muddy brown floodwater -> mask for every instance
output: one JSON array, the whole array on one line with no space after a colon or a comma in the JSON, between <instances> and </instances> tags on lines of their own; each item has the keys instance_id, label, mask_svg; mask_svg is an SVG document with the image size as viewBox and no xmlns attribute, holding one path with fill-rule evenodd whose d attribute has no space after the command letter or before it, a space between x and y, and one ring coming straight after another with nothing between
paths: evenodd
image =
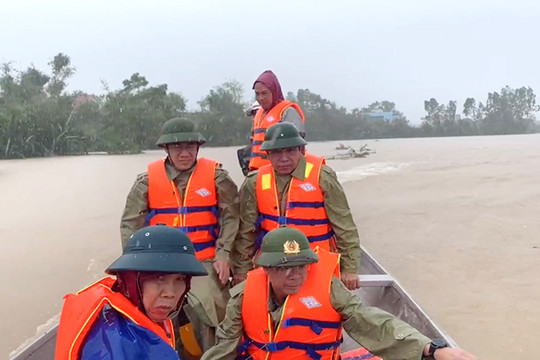
<instances>
[{"instance_id":1,"label":"muddy brown floodwater","mask_svg":"<svg viewBox=\"0 0 540 360\"><path fill-rule=\"evenodd\" d=\"M370 140L341 142L356 147L366 144L377 153L363 159L327 161L337 172L346 191L363 244L457 343L483 359L536 358L536 340L540 333L540 134L511 136ZM0 283L2 287L2 336L0 340L0 354L9 355L56 322L64 294L75 291L101 277L106 266L120 254L119 221L126 196L137 174L144 171L147 163L162 156L160 151L151 151L140 155L63 157L0 161ZM200 154L221 161L239 186L243 179L236 160L236 147L223 148L204 148ZM332 155L338 142L310 143L309 150L315 154Z\"/></svg>"}]
</instances>

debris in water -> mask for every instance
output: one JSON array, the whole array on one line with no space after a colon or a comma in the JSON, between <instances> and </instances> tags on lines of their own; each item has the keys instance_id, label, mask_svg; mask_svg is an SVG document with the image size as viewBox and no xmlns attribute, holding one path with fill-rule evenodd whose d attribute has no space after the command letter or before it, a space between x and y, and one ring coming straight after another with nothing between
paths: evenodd
<instances>
[{"instance_id":1,"label":"debris in water","mask_svg":"<svg viewBox=\"0 0 540 360\"><path fill-rule=\"evenodd\" d=\"M337 152L333 155L325 156L325 158L330 160L335 159L335 160L340 159L344 160L354 158L363 158L375 152L375 151L369 148L367 144L362 145L360 148L356 149L351 146L340 143L336 147Z\"/></svg>"}]
</instances>

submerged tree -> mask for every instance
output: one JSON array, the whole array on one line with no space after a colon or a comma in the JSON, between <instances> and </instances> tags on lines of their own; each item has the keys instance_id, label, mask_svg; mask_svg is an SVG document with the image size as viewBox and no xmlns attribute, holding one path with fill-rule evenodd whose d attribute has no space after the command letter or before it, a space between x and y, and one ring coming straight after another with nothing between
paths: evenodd
<instances>
[{"instance_id":1,"label":"submerged tree","mask_svg":"<svg viewBox=\"0 0 540 360\"><path fill-rule=\"evenodd\" d=\"M460 135L460 132L458 128L458 121L456 116L457 112L457 101L449 101L448 105L440 104L434 97L429 100L424 101L424 109L426 110L427 114L423 120L422 129L423 134L429 136L451 136Z\"/></svg>"},{"instance_id":2,"label":"submerged tree","mask_svg":"<svg viewBox=\"0 0 540 360\"><path fill-rule=\"evenodd\" d=\"M489 93L485 106L481 106L482 117L480 123L483 134L511 134L524 133L534 131L535 119L535 112L539 110L536 104L536 98L533 90L529 87L522 87L515 90L507 86L502 89L500 93L497 92Z\"/></svg>"},{"instance_id":3,"label":"submerged tree","mask_svg":"<svg viewBox=\"0 0 540 360\"><path fill-rule=\"evenodd\" d=\"M185 109L185 99L179 94L169 92L166 84L148 87L148 82L145 77L136 72L130 78L123 81L123 88L117 91L109 91L105 97L102 111L103 117L101 125L104 141L102 150L110 152L139 152L144 149L155 148L155 142L159 136L162 125L168 119L182 115Z\"/></svg>"},{"instance_id":4,"label":"submerged tree","mask_svg":"<svg viewBox=\"0 0 540 360\"><path fill-rule=\"evenodd\" d=\"M0 134L0 142L3 146L2 153L4 157L25 157L38 156L61 155L68 153L68 141L79 136L71 124L71 105L74 95L65 93L66 80L74 73L74 69L70 67L70 58L62 54L58 54L50 63L52 75L48 75L32 66L23 71L16 71L8 64L4 64L0 85L2 93L2 101L0 111L0 126L2 130Z\"/></svg>"},{"instance_id":5,"label":"submerged tree","mask_svg":"<svg viewBox=\"0 0 540 360\"><path fill-rule=\"evenodd\" d=\"M344 107L339 107L333 102L324 98L320 95L312 92L308 89L299 89L296 96L297 102L304 114L306 119L306 138L309 140L324 140L349 139L354 125L347 116L347 111Z\"/></svg>"},{"instance_id":6,"label":"submerged tree","mask_svg":"<svg viewBox=\"0 0 540 360\"><path fill-rule=\"evenodd\" d=\"M69 79L76 72L68 55L61 53L51 58L49 71L41 71L33 66L17 71L8 62L0 67L0 158L17 158L86 153L90 151L105 151L111 153L137 152L154 147L164 121L177 116L188 116L194 119L212 146L242 145L247 143L252 124L244 111L247 106L243 100L243 90L241 84L234 80L215 87L199 102L200 111L185 114L186 101L180 94L169 92L167 84L151 86L145 77L136 72L124 80L119 90L111 90L105 85L106 94L98 96L78 91L68 92L67 87ZM434 98L424 101L425 117L420 129L410 126L408 120L391 101L377 101L365 107L356 107L351 111L307 89L287 93L287 98L300 106L306 118L306 132L308 141L391 137L508 134L540 131L540 124L536 122L535 113L538 109L534 92L529 86L513 89L507 86L499 92L489 93L485 104L468 97L463 105L464 119L459 118L456 101L441 104Z\"/></svg>"}]
</instances>

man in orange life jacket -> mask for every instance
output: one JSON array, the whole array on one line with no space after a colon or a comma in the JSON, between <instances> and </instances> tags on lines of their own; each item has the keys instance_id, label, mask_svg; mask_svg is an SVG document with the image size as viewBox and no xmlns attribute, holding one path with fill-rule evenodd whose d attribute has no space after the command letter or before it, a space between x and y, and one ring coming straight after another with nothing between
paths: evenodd
<instances>
[{"instance_id":1,"label":"man in orange life jacket","mask_svg":"<svg viewBox=\"0 0 540 360\"><path fill-rule=\"evenodd\" d=\"M259 148L264 140L267 129L272 125L278 122L289 122L296 126L302 137L305 137L305 131L304 127L305 121L304 115L298 105L289 101L284 99L280 84L275 74L271 70L266 70L257 78L253 85L253 89L255 93L256 99L261 108L255 113L253 121L252 151L249 166L249 170L255 170L269 163L266 153Z\"/></svg>"},{"instance_id":2,"label":"man in orange life jacket","mask_svg":"<svg viewBox=\"0 0 540 360\"><path fill-rule=\"evenodd\" d=\"M58 328L55 360L113 359L178 359L178 355L174 349L175 342L173 325L170 319L177 313L189 288L192 276L208 275L203 266L196 258L192 243L185 233L163 225L145 227L133 234L127 242L122 255L107 268L105 272L117 277L107 277L80 291L66 296Z\"/></svg>"},{"instance_id":3,"label":"man in orange life jacket","mask_svg":"<svg viewBox=\"0 0 540 360\"><path fill-rule=\"evenodd\" d=\"M181 229L187 233L194 245L197 257L203 264L209 274L209 277L195 279L187 299L188 304L195 310L197 316L192 316L202 348L206 349L213 344L215 329L224 316L226 304L229 298L229 289L228 282L230 275L229 255L238 227L238 202L237 187L228 174L217 162L203 157L197 158L199 146L207 142L201 133L196 132L194 123L186 119L174 118L165 123L157 144L167 152L167 157L148 164L148 171L138 176L128 196L121 223L121 234L124 242L134 231L147 224L156 224L161 223Z\"/></svg>"},{"instance_id":4,"label":"man in orange life jacket","mask_svg":"<svg viewBox=\"0 0 540 360\"><path fill-rule=\"evenodd\" d=\"M261 150L266 152L271 163L249 173L240 190L240 228L235 242L234 261L235 284L241 281L252 267L252 258L258 249L262 238L267 232L281 225L296 227L307 235L312 247L318 246L340 253L342 257L341 268L343 282L351 291L359 287L358 273L360 252L359 236L343 189L334 171L324 163L324 159L305 152L303 147L307 144L293 124L281 122L272 126L267 131Z\"/></svg>"},{"instance_id":5,"label":"man in orange life jacket","mask_svg":"<svg viewBox=\"0 0 540 360\"><path fill-rule=\"evenodd\" d=\"M247 280L232 288L226 316L216 332L217 344L203 355L202 360L230 360L234 359L271 360L336 360L340 358L340 347L343 329L354 340L375 355L387 360L420 360L429 355L429 359L444 360L476 360L475 356L463 350L447 347L441 338L432 341L404 322L390 314L377 308L364 306L361 299L347 289L339 279L339 254L330 252L318 247L312 250L306 236L300 231L293 228L282 227L270 231L263 239L260 255L255 259L259 268L249 272ZM362 359L373 359L370 354L363 354Z\"/></svg>"}]
</instances>

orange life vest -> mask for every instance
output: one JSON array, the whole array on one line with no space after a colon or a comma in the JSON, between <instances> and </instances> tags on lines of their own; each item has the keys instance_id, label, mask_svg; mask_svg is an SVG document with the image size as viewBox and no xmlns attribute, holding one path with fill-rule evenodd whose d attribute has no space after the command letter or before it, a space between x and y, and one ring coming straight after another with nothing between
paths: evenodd
<instances>
[{"instance_id":1,"label":"orange life vest","mask_svg":"<svg viewBox=\"0 0 540 360\"><path fill-rule=\"evenodd\" d=\"M305 283L297 294L289 295L284 302L280 321L274 329L274 323L268 309L269 285L268 278L262 267L249 272L245 286L242 307L242 318L245 337L243 343L239 349L241 358L259 360L301 359L308 357L315 360L339 359L339 347L342 341L342 317L332 306L330 299L331 280L334 275L339 278L339 254L316 248L319 259L317 263L311 265Z\"/></svg>"},{"instance_id":2,"label":"orange life vest","mask_svg":"<svg viewBox=\"0 0 540 360\"><path fill-rule=\"evenodd\" d=\"M65 300L61 315L58 329L55 356L55 360L75 360L79 358L79 353L86 337L102 308L107 304L133 322L153 332L163 339L169 345L174 348L175 342L172 322L168 319L166 325L171 333L169 338L163 328L149 318L134 305L130 300L120 293L112 291L112 287L116 280L114 277L107 277L74 294L69 294L64 297Z\"/></svg>"},{"instance_id":3,"label":"orange life vest","mask_svg":"<svg viewBox=\"0 0 540 360\"><path fill-rule=\"evenodd\" d=\"M165 166L165 160L158 160L148 164L148 179L149 183L148 198L149 213L146 218L146 225L154 225L160 223L179 228L188 235L194 246L198 260L212 259L215 255L216 249L216 240L219 235L219 210L215 184L215 169L218 164L216 161L200 157L188 181L183 200L174 182L167 177Z\"/></svg>"},{"instance_id":4,"label":"orange life vest","mask_svg":"<svg viewBox=\"0 0 540 360\"><path fill-rule=\"evenodd\" d=\"M306 167L304 181L292 177L287 196L287 202L285 206L285 214L281 214L281 208L273 169L271 165L266 165L259 169L256 182L256 194L259 216L257 226L260 230L257 240L256 249L260 247L264 234L282 225L296 228L306 235L312 248L316 246L330 250L334 241L334 234L330 225L324 205L324 196L320 187L319 182L321 167L325 163L324 158L306 153Z\"/></svg>"},{"instance_id":5,"label":"orange life vest","mask_svg":"<svg viewBox=\"0 0 540 360\"><path fill-rule=\"evenodd\" d=\"M287 100L283 100L277 104L269 111L265 114L264 109L260 108L255 115L253 122L253 128L252 151L249 166L250 170L254 170L270 163L266 153L260 150L261 144L264 142L266 131L270 126L280 121L285 110L290 107L295 108L300 115L302 122L306 122L303 113L298 105Z\"/></svg>"}]
</instances>

